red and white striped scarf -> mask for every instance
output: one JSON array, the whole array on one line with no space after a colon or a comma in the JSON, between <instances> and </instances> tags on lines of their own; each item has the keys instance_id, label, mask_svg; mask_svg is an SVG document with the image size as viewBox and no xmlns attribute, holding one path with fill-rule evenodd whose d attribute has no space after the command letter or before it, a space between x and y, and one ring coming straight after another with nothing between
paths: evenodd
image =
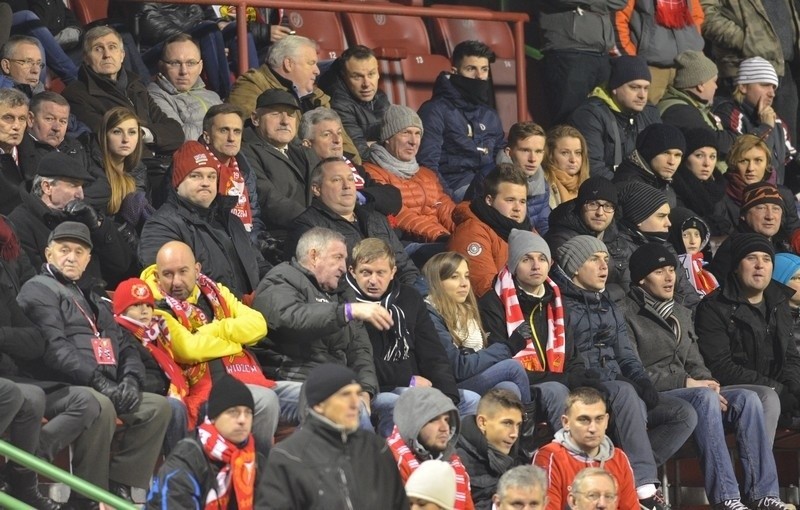
<instances>
[{"instance_id":1,"label":"red and white striped scarf","mask_svg":"<svg viewBox=\"0 0 800 510\"><path fill-rule=\"evenodd\" d=\"M548 339L543 353L541 345L537 345L532 338L528 338L525 347L514 355L527 371L542 372L546 370L557 373L562 373L564 369L565 357L565 328L564 313L560 291L557 285L548 276L546 283L552 288L554 295L552 302L547 305ZM511 274L506 265L499 274L495 286L495 290L503 305L506 317L508 336L512 334L525 319L520 306L515 285ZM535 327L532 323L531 331L535 333Z\"/></svg>"},{"instance_id":2,"label":"red and white striped scarf","mask_svg":"<svg viewBox=\"0 0 800 510\"><path fill-rule=\"evenodd\" d=\"M413 472L419 467L420 463L414 454L406 444L399 432L396 425L391 434L387 439L387 443L393 454L397 463L402 478L405 483L412 472ZM456 500L454 510L464 510L470 507L467 502L472 502L471 498L469 480L469 476L465 468L457 454L453 453L449 459L441 459L447 461L453 468L456 474Z\"/></svg>"},{"instance_id":3,"label":"red and white striped scarf","mask_svg":"<svg viewBox=\"0 0 800 510\"><path fill-rule=\"evenodd\" d=\"M209 491L205 503L205 509L213 509L228 508L232 489L237 503L237 509L242 510L252 510L254 506L254 494L257 463L256 461L255 441L251 433L244 445L240 447L232 443L221 435L210 421L206 421L198 427L198 438L207 457L211 460L224 463L216 477L216 486Z\"/></svg>"}]
</instances>

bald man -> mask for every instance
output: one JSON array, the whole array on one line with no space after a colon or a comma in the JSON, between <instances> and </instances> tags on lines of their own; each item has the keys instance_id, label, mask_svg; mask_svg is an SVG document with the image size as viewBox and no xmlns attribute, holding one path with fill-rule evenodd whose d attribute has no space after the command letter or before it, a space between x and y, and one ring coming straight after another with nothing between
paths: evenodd
<instances>
[{"instance_id":1,"label":"bald man","mask_svg":"<svg viewBox=\"0 0 800 510\"><path fill-rule=\"evenodd\" d=\"M267 323L262 315L239 301L227 287L213 281L201 272L202 268L188 245L179 241L171 241L164 244L156 254L156 263L146 268L141 276L153 292L157 307L155 313L163 317L169 329L175 361L191 366L186 373L191 389L186 401L192 427L205 418L203 410L214 380L226 372L247 385L253 395L255 406L253 432L259 452L267 453L277 426L280 413L278 397L272 389L276 384L264 376L258 363L246 347L256 343L267 334Z\"/></svg>"}]
</instances>

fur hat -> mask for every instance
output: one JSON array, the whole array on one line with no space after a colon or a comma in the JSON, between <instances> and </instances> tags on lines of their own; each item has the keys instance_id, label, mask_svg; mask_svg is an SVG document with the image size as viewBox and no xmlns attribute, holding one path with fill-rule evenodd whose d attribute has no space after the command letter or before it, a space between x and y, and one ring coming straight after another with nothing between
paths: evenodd
<instances>
[{"instance_id":1,"label":"fur hat","mask_svg":"<svg viewBox=\"0 0 800 510\"><path fill-rule=\"evenodd\" d=\"M608 253L608 249L604 243L595 237L586 235L580 235L571 238L557 249L558 261L560 266L570 278L575 275L584 263L593 255L598 252L604 252Z\"/></svg>"},{"instance_id":2,"label":"fur hat","mask_svg":"<svg viewBox=\"0 0 800 510\"><path fill-rule=\"evenodd\" d=\"M527 253L536 252L544 254L550 264L552 261L550 248L542 237L535 233L528 231L516 229L512 229L508 238L508 265L509 271L513 273L522 259Z\"/></svg>"},{"instance_id":3,"label":"fur hat","mask_svg":"<svg viewBox=\"0 0 800 510\"><path fill-rule=\"evenodd\" d=\"M718 75L718 70L716 65L713 61L706 57L702 51L694 50L687 50L680 54L675 58L676 70L673 85L676 89L688 89L704 83Z\"/></svg>"},{"instance_id":4,"label":"fur hat","mask_svg":"<svg viewBox=\"0 0 800 510\"><path fill-rule=\"evenodd\" d=\"M407 106L397 105L393 104L388 107L383 117L380 134L381 141L385 141L401 131L409 127L414 127L418 128L423 132L423 124L421 119L415 111Z\"/></svg>"}]
</instances>

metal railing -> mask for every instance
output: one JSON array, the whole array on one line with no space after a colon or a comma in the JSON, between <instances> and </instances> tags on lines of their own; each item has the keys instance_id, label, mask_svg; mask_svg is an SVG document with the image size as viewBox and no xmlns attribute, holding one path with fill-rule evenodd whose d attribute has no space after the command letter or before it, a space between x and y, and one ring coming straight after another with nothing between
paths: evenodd
<instances>
[{"instance_id":1,"label":"metal railing","mask_svg":"<svg viewBox=\"0 0 800 510\"><path fill-rule=\"evenodd\" d=\"M235 5L239 12L244 12L248 6L256 7L289 8L311 11L344 12L374 14L382 14L459 19L471 19L489 21L500 21L513 23L517 93L517 115L520 120L528 118L528 113L525 56L524 23L530 20L527 13L485 11L466 8L462 10L454 8L405 6L389 3L360 3L352 2L342 3L330 1L304 0L227 0L226 5ZM239 59L239 74L247 72L247 23L237 23L237 32ZM210 5L219 4L219 0L165 0L172 3ZM120 0L126 2L144 2L153 0Z\"/></svg>"}]
</instances>

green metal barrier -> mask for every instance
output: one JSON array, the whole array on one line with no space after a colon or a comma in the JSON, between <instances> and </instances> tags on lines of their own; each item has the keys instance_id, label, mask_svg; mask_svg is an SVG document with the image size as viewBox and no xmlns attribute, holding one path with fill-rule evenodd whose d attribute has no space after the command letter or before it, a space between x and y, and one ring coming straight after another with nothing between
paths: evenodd
<instances>
[{"instance_id":1,"label":"green metal barrier","mask_svg":"<svg viewBox=\"0 0 800 510\"><path fill-rule=\"evenodd\" d=\"M84 480L58 468L49 463L13 446L7 442L0 440L0 455L4 456L11 460L53 480L65 484L75 491L93 500L107 504L118 510L138 510L138 507ZM12 509L30 509L31 507L3 493L0 493L0 507Z\"/></svg>"}]
</instances>

